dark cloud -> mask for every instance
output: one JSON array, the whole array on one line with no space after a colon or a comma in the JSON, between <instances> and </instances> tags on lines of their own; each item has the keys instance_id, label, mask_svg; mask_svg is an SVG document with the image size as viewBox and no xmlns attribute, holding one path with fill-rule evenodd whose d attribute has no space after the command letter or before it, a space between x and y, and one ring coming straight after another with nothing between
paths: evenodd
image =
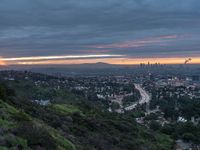
<instances>
[{"instance_id":1,"label":"dark cloud","mask_svg":"<svg viewBox=\"0 0 200 150\"><path fill-rule=\"evenodd\" d=\"M118 54L128 55L126 57L147 57L158 56L163 57L176 55L177 56L200 55L199 45L200 39L200 18L200 0L125 0L127 1L115 0L42 0L0 0L0 56L7 57L58 55L95 53ZM184 36L184 38L175 38L170 40L158 42L151 44L141 45L137 47L111 47L95 48L90 46L97 45L108 45L124 43L128 41L139 41L145 38L153 38L168 35L176 35L180 37Z\"/></svg>"}]
</instances>

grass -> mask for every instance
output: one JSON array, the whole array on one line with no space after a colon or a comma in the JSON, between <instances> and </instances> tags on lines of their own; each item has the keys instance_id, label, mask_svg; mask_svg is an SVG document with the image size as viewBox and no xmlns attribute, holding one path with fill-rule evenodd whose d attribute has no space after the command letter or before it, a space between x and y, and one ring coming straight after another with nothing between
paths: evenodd
<instances>
[{"instance_id":1,"label":"grass","mask_svg":"<svg viewBox=\"0 0 200 150\"><path fill-rule=\"evenodd\" d=\"M73 145L75 144L73 144L68 140L62 136L55 130L51 128L50 131L51 136L54 138L59 146L59 149L62 150L62 149L65 150L63 149L72 150L76 150L75 146Z\"/></svg>"},{"instance_id":2,"label":"grass","mask_svg":"<svg viewBox=\"0 0 200 150\"><path fill-rule=\"evenodd\" d=\"M12 135L14 134L7 133L9 134L4 135L4 140L11 145L9 146L11 147L15 147L20 145L21 146L23 150L26 150L28 147L27 142L28 141L20 137Z\"/></svg>"},{"instance_id":3,"label":"grass","mask_svg":"<svg viewBox=\"0 0 200 150\"><path fill-rule=\"evenodd\" d=\"M13 122L12 118L14 114L18 113L19 111L13 107L9 105L1 100L0 101L0 114L1 112L0 119L0 127L5 130L11 129L15 127L16 127L16 123L14 122Z\"/></svg>"},{"instance_id":4,"label":"grass","mask_svg":"<svg viewBox=\"0 0 200 150\"><path fill-rule=\"evenodd\" d=\"M5 148L8 147L5 145L0 147L0 150L6 150L10 148L13 147L19 146L19 145L25 150L29 148L28 144L30 139L23 138L19 135L15 136L12 132L8 129L17 130L19 126L23 124L23 122L30 122L31 124L39 129L44 130L53 138L53 140L57 146L57 150L66 150L64 149L70 150L74 150L76 149L73 143L70 142L70 141L60 134L60 132L53 128L45 124L41 121L33 118L27 114L14 108L14 107L0 100L0 113L1 111L0 120L0 128L3 129L4 133L1 137L2 137L1 141L2 140L6 141L6 143L9 143L9 148ZM61 113L69 113L80 112L79 110L71 106L61 105L55 105L53 108L57 111Z\"/></svg>"},{"instance_id":5,"label":"grass","mask_svg":"<svg viewBox=\"0 0 200 150\"><path fill-rule=\"evenodd\" d=\"M6 130L16 127L15 125L16 124L12 122L2 118L0 118L0 127L4 129L5 130Z\"/></svg>"},{"instance_id":6,"label":"grass","mask_svg":"<svg viewBox=\"0 0 200 150\"><path fill-rule=\"evenodd\" d=\"M172 149L172 147L174 144L173 138L172 140L170 137L170 136L157 132L158 133L153 132L155 133L145 131L143 127L139 126L139 130L140 134L138 135L142 136L138 139L142 139L138 141L142 143L140 144L143 144L148 145L151 149L168 150Z\"/></svg>"},{"instance_id":7,"label":"grass","mask_svg":"<svg viewBox=\"0 0 200 150\"><path fill-rule=\"evenodd\" d=\"M51 105L51 107L55 112L60 114L63 115L69 115L74 113L78 113L82 114L82 112L77 108L71 105L61 104L55 104Z\"/></svg>"},{"instance_id":8,"label":"grass","mask_svg":"<svg viewBox=\"0 0 200 150\"><path fill-rule=\"evenodd\" d=\"M8 148L0 146L0 150L8 150Z\"/></svg>"},{"instance_id":9,"label":"grass","mask_svg":"<svg viewBox=\"0 0 200 150\"><path fill-rule=\"evenodd\" d=\"M0 110L2 110L8 114L14 114L18 112L18 110L6 103L1 100L0 101Z\"/></svg>"},{"instance_id":10,"label":"grass","mask_svg":"<svg viewBox=\"0 0 200 150\"><path fill-rule=\"evenodd\" d=\"M168 135L162 134L156 134L155 137L158 143L158 146L163 150L167 150L172 148L171 145L173 145L173 141Z\"/></svg>"},{"instance_id":11,"label":"grass","mask_svg":"<svg viewBox=\"0 0 200 150\"><path fill-rule=\"evenodd\" d=\"M38 128L45 129L47 132L48 130L49 135L54 139L58 146L58 149L61 150L76 150L75 145L71 142L65 138L55 129L43 123L42 121L38 120L34 120L33 122Z\"/></svg>"}]
</instances>

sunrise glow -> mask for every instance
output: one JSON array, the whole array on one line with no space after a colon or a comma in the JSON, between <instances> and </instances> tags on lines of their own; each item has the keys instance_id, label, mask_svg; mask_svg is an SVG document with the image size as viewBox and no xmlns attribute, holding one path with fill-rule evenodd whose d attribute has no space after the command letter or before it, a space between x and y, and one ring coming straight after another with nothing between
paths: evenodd
<instances>
[{"instance_id":1,"label":"sunrise glow","mask_svg":"<svg viewBox=\"0 0 200 150\"><path fill-rule=\"evenodd\" d=\"M29 57L25 57L5 58L1 58L0 63L2 65L40 65L59 64L74 64L93 63L102 62L111 64L128 65L137 65L141 63L147 64L149 63L153 64L157 63L164 64L184 64L184 63L187 58L183 57L179 57L161 58L127 58L122 55L67 55L63 56L45 56ZM191 61L188 63L193 64L200 64L200 57L191 57Z\"/></svg>"}]
</instances>

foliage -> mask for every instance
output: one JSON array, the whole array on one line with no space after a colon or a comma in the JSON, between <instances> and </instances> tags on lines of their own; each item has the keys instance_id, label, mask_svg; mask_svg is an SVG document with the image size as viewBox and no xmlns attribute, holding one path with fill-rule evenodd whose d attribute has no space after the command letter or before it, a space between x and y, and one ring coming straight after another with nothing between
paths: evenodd
<instances>
[{"instance_id":1,"label":"foliage","mask_svg":"<svg viewBox=\"0 0 200 150\"><path fill-rule=\"evenodd\" d=\"M42 147L50 150L61 149L65 149L74 150L75 148L73 144L65 138L61 136L59 132L52 128L44 124L39 121L32 118L27 114L24 112L18 110L6 103L0 100L0 110L1 114L0 119L0 130L3 134L1 136L0 140L1 146L5 146L1 148L4 149L8 148L11 149L16 147L20 149L26 150L30 148L32 149L36 149L40 147L42 148Z\"/></svg>"},{"instance_id":2,"label":"foliage","mask_svg":"<svg viewBox=\"0 0 200 150\"><path fill-rule=\"evenodd\" d=\"M54 78L36 74L33 78L34 80L26 80L22 79L11 82L8 83L8 87L15 89L16 95L11 96L5 95L4 102L0 100L0 111L2 115L0 117L0 129L3 128L3 137L10 135L14 139L6 143L6 138L1 141L3 143L2 148L6 148L10 149L18 147L18 146L23 149L40 149L38 148L48 149L87 150L96 150L100 149L107 150L129 150L136 149L140 150L171 149L172 143L170 137L156 131L153 131L141 126L135 122L134 114L128 113L125 114L111 113L103 109L99 109L97 103L91 100L89 101L80 96L82 94L74 95L77 94L64 89L55 89L51 88L51 84L54 84ZM52 98L52 104L47 106L42 106L30 101L36 96L42 96L39 98ZM35 86L35 80L41 80L45 82L46 85ZM118 91L117 86L114 90ZM4 124L8 125L7 129ZM131 89L127 88L127 92ZM159 136L162 137L160 141Z\"/></svg>"}]
</instances>

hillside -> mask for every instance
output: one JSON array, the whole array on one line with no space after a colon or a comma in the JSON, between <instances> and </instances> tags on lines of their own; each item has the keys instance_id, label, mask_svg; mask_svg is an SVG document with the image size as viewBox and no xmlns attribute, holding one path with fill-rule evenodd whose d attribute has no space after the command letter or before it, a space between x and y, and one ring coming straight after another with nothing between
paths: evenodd
<instances>
[{"instance_id":1,"label":"hillside","mask_svg":"<svg viewBox=\"0 0 200 150\"><path fill-rule=\"evenodd\" d=\"M107 111L103 111L101 108L95 107L94 103L73 94L69 92L59 98L60 99L70 96L67 100L54 101L50 104L46 106L40 105L29 100L27 96L28 92L22 93L24 89L18 89L23 87L22 82L26 83L26 87L32 87L31 82L22 81L14 81L14 83L9 83L8 86L1 84L0 89L0 110L1 114L0 123L0 132L1 136L0 141L1 149L46 149L50 150L61 149L74 150L72 149L83 150L161 150L168 150L172 149L173 141L169 136L150 130L136 123L133 114L123 114L111 113ZM50 89L46 90L39 88L32 92L33 94L36 90L40 90L45 96ZM56 92L53 96L58 95L64 92ZM72 99L76 99L73 103Z\"/></svg>"},{"instance_id":2,"label":"hillside","mask_svg":"<svg viewBox=\"0 0 200 150\"><path fill-rule=\"evenodd\" d=\"M4 150L11 149L38 149L42 148L51 149L57 149L61 150L64 149L75 150L75 146L72 143L62 136L60 132L51 127L39 120L33 118L24 112L20 111L8 104L0 100L0 110L1 114L0 119L0 132L1 136L0 141L1 144L0 149Z\"/></svg>"}]
</instances>

